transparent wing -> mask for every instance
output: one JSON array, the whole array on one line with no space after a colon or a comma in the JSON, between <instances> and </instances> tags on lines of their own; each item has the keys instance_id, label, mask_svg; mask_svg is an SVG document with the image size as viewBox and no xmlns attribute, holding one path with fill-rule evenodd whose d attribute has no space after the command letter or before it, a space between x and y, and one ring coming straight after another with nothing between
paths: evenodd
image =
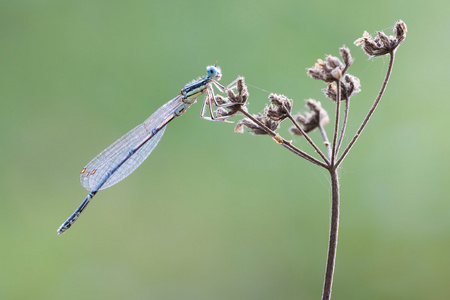
<instances>
[{"instance_id":1,"label":"transparent wing","mask_svg":"<svg viewBox=\"0 0 450 300\"><path fill-rule=\"evenodd\" d=\"M159 125L179 107L183 104L181 96L177 96L162 106L157 110L144 122L131 130L99 154L84 167L80 175L80 182L83 187L90 191L94 189L103 179L108 172L117 166L124 157L134 148ZM105 189L121 181L133 172L150 154L159 142L166 128L164 127L148 141L123 163L104 183L99 190Z\"/></svg>"}]
</instances>

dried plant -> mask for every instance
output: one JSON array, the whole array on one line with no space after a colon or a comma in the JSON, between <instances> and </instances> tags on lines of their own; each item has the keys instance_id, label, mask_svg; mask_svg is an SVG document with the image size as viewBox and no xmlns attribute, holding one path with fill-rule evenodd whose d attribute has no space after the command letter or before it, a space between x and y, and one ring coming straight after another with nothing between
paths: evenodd
<instances>
[{"instance_id":1,"label":"dried plant","mask_svg":"<svg viewBox=\"0 0 450 300\"><path fill-rule=\"evenodd\" d=\"M294 101L283 95L270 94L269 98L271 103L265 107L264 111L255 115L248 113L247 104L249 94L243 77L238 77L236 86L237 94L228 89L228 97L216 96L215 103L219 107L216 111L217 117L223 120L236 115L242 115L246 117L236 123L235 132L242 133L246 131L255 135L269 135L279 144L308 161L329 171L331 180L332 200L330 228L327 262L323 288L322 299L330 299L335 264L339 219L339 204L340 198L338 169L342 162L356 142L375 110L385 91L393 66L396 50L406 37L407 28L405 23L400 20L395 23L393 30L395 36L388 36L382 32L378 32L374 39L366 32L353 43L361 47L370 58L389 54L390 58L385 78L378 95L358 129L344 150L340 153L341 145L346 129L351 98L360 91L360 82L358 78L347 73L354 60L351 55L349 49L345 46L339 49L342 60L330 55L325 56L325 60L318 59L314 66L307 69L307 75L315 79L324 81L328 86L322 90L327 98L335 102L333 133L331 144L329 141L324 127L330 120L328 113L323 109L321 103L312 99L306 99L306 106L310 111L291 115ZM304 137L321 159L316 158L305 151L294 146L291 141L285 139L276 132L284 120L289 120L294 125L288 130L292 134ZM308 133L319 128L327 154L325 155L308 135ZM342 124L340 124L340 111L342 102L344 102L345 108Z\"/></svg>"}]
</instances>

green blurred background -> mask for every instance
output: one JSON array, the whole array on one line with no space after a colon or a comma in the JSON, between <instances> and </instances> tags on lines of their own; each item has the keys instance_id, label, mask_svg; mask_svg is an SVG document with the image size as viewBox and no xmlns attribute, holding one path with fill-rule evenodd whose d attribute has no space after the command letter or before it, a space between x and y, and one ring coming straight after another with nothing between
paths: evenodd
<instances>
[{"instance_id":1,"label":"green blurred background","mask_svg":"<svg viewBox=\"0 0 450 300\"><path fill-rule=\"evenodd\" d=\"M387 67L388 57L370 60L352 43L366 30L373 34L376 29L388 32L399 18L408 24L408 37L398 52L391 81L376 114L341 169L341 223L333 299L449 299L450 248L449 160L447 75L450 25L448 1L217 1L4 1L0 1L0 239L0 299L318 299L321 294L328 238L330 194L328 174L288 152L268 138L234 133L232 124L214 123L199 119L200 104L193 105L184 116L171 123L160 145L142 166L122 183L100 193L75 226L60 238L55 231L88 194L78 183L79 170L93 157L175 95L188 81L205 74L205 67L218 61L223 71L224 85L243 74L249 84L296 99L294 109L305 111L303 99L318 98L331 113L332 105L319 90L326 85L305 76L305 69L326 54L338 55L338 48L346 43L356 60L349 72L361 78L362 92L353 98L347 138L356 130L378 92ZM250 112L257 113L264 107L269 93L250 87ZM298 146L311 151L300 137L291 137ZM279 132L290 139L284 126Z\"/></svg>"}]
</instances>

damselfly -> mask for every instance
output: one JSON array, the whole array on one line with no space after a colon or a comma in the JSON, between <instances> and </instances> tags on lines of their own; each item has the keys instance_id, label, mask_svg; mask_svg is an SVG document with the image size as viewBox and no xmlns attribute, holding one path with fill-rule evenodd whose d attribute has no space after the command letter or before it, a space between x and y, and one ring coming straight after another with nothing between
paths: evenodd
<instances>
[{"instance_id":1,"label":"damselfly","mask_svg":"<svg viewBox=\"0 0 450 300\"><path fill-rule=\"evenodd\" d=\"M201 95L206 94L201 110L201 117L205 119L214 120L219 120L214 115L211 107L215 102L215 97L212 84L220 91L225 92L236 82L234 81L227 86L223 86L217 82L222 76L220 67L216 66L207 66L207 75L200 79L186 85L177 96L162 106L151 115L147 120L130 131L104 150L88 163L82 170L80 176L80 181L83 187L90 191L86 198L73 214L61 225L57 231L58 235L62 234L73 225L98 191L108 188L124 179L134 171L150 154L159 142L166 128L166 125L175 118L182 115ZM209 105L209 111L210 117L205 117L205 107Z\"/></svg>"}]
</instances>

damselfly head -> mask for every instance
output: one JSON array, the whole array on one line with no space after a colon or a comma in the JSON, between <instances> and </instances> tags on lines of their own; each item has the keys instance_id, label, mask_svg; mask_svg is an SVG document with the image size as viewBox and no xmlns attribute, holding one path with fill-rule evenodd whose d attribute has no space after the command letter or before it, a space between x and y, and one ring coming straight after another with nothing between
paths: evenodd
<instances>
[{"instance_id":1,"label":"damselfly head","mask_svg":"<svg viewBox=\"0 0 450 300\"><path fill-rule=\"evenodd\" d=\"M219 66L208 66L207 69L207 76L212 79L220 80L222 75L221 70Z\"/></svg>"}]
</instances>

